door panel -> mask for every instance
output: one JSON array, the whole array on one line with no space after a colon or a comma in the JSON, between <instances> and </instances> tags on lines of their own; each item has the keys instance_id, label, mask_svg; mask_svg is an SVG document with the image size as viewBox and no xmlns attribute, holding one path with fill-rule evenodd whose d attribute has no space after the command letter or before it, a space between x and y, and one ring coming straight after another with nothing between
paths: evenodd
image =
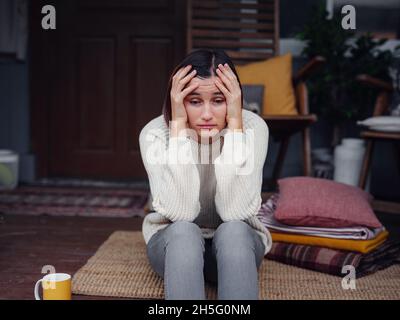
<instances>
[{"instance_id":1,"label":"door panel","mask_svg":"<svg viewBox=\"0 0 400 320\"><path fill-rule=\"evenodd\" d=\"M132 76L130 80L130 101L134 102L137 108L128 108L129 118L129 136L133 136L138 137L141 129L136 123L145 123L147 118L145 109L151 106L162 106L165 92L168 80L173 67L171 64L173 52L173 39L169 38L131 38L131 57L133 57L130 75ZM129 139L129 150L132 155L139 147L139 143L138 139ZM148 60L153 62L145 65L140 62ZM159 92L163 94L154 94L148 89L152 88L155 92Z\"/></svg>"},{"instance_id":2,"label":"door panel","mask_svg":"<svg viewBox=\"0 0 400 320\"><path fill-rule=\"evenodd\" d=\"M115 94L115 49L116 41L112 38L80 38L77 44L77 67L76 91L77 95L76 100L77 142L77 151L82 152L95 150L105 152L114 152L115 131L115 116L116 111Z\"/></svg>"}]
</instances>

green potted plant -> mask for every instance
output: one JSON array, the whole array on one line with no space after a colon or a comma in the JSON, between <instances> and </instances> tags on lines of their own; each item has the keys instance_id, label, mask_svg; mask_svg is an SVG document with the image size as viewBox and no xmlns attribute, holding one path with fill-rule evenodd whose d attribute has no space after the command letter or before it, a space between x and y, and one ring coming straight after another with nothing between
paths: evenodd
<instances>
[{"instance_id":1,"label":"green potted plant","mask_svg":"<svg viewBox=\"0 0 400 320\"><path fill-rule=\"evenodd\" d=\"M378 48L388 40L384 39L376 40L370 34L356 35L352 30L344 30L341 26L341 16L334 16L328 20L328 13L323 6L313 7L311 15L302 32L296 36L307 43L301 54L308 58L318 55L323 55L327 59L324 67L309 80L310 99L310 109L331 124L333 129L332 147L336 146L341 139L344 124L370 116L373 101L376 94L373 90L366 90L356 81L356 76L360 74L366 74L390 81L389 68L394 59L394 54L389 50L382 50Z\"/></svg>"}]
</instances>

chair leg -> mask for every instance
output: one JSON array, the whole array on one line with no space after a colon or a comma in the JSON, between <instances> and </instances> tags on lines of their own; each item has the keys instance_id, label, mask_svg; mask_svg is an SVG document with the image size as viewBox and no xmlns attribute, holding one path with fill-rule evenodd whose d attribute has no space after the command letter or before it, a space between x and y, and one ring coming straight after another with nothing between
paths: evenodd
<instances>
[{"instance_id":1,"label":"chair leg","mask_svg":"<svg viewBox=\"0 0 400 320\"><path fill-rule=\"evenodd\" d=\"M372 140L367 140L367 145L360 174L359 186L361 189L365 189L366 184L369 171L371 163L371 158L374 146L374 141Z\"/></svg>"},{"instance_id":2,"label":"chair leg","mask_svg":"<svg viewBox=\"0 0 400 320\"><path fill-rule=\"evenodd\" d=\"M311 176L312 174L311 153L310 132L309 128L305 128L302 132L303 146L303 172L304 176Z\"/></svg>"},{"instance_id":3,"label":"chair leg","mask_svg":"<svg viewBox=\"0 0 400 320\"><path fill-rule=\"evenodd\" d=\"M280 143L280 145L278 155L274 166L271 184L271 186L274 190L277 184L277 181L280 177L283 166L284 161L287 151L290 139L290 136L286 136L288 137L284 137Z\"/></svg>"}]
</instances>

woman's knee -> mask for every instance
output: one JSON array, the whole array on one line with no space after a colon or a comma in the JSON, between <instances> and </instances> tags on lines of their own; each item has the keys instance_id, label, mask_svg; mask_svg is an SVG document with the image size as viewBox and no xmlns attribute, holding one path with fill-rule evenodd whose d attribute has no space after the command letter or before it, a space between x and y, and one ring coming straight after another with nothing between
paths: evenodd
<instances>
[{"instance_id":1,"label":"woman's knee","mask_svg":"<svg viewBox=\"0 0 400 320\"><path fill-rule=\"evenodd\" d=\"M176 221L172 223L166 228L166 234L168 237L172 237L174 238L183 236L184 237L198 237L202 236L200 227L196 224L192 222L188 221Z\"/></svg>"},{"instance_id":2,"label":"woman's knee","mask_svg":"<svg viewBox=\"0 0 400 320\"><path fill-rule=\"evenodd\" d=\"M217 229L214 235L213 244L213 248L216 253L220 249L228 254L236 254L247 250L254 251L255 249L254 235L253 234L254 230L246 223L239 220L235 220L222 223Z\"/></svg>"},{"instance_id":3,"label":"woman's knee","mask_svg":"<svg viewBox=\"0 0 400 320\"><path fill-rule=\"evenodd\" d=\"M205 249L204 244L204 239L200 227L196 224L192 222L186 221L176 221L167 227L166 232L166 242L167 247L173 247L178 250L183 250L186 254L195 253L199 247L203 253Z\"/></svg>"},{"instance_id":4,"label":"woman's knee","mask_svg":"<svg viewBox=\"0 0 400 320\"><path fill-rule=\"evenodd\" d=\"M216 240L217 239L223 239L221 238L228 239L234 241L240 240L241 241L245 238L250 238L252 229L251 228L248 224L243 221L239 220L231 220L233 221L228 221L223 223L219 225L215 233Z\"/></svg>"}]
</instances>

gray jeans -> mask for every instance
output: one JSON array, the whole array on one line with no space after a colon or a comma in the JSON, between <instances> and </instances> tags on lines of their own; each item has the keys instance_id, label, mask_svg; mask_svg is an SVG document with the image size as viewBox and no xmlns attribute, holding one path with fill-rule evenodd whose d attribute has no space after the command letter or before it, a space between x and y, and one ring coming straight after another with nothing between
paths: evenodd
<instances>
[{"instance_id":1,"label":"gray jeans","mask_svg":"<svg viewBox=\"0 0 400 320\"><path fill-rule=\"evenodd\" d=\"M212 239L205 239L201 233L200 227L196 223L185 221L176 221L154 234L150 239L147 245L147 253L149 261L154 271L164 279L165 300L184 300L188 299L199 300L205 300L205 280L218 285L218 300L235 299L257 300L259 292L258 283L258 270L264 256L264 245L260 235L245 222L237 220L222 223L218 226Z\"/></svg>"}]
</instances>

